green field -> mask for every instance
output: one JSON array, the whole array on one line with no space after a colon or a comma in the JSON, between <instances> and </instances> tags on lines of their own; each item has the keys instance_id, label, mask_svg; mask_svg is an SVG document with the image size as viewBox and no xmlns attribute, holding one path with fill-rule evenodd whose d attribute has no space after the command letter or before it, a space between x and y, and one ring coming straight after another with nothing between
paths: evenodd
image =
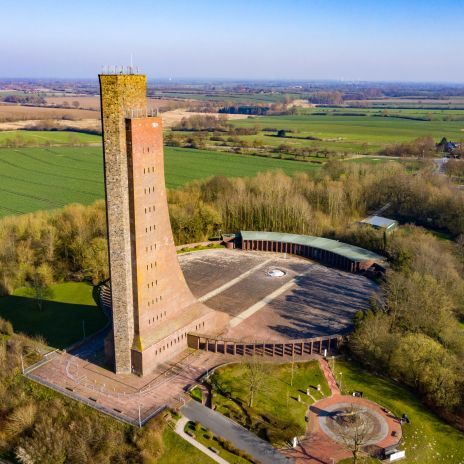
<instances>
[{"instance_id":1,"label":"green field","mask_svg":"<svg viewBox=\"0 0 464 464\"><path fill-rule=\"evenodd\" d=\"M58 145L62 144L64 145L72 143L75 144L101 144L101 136L71 131L37 131L15 130L13 131L0 131L0 146L5 144L9 140L14 140L18 138L24 142L36 145L40 145L45 143L49 143L53 145L57 144Z\"/></svg>"},{"instance_id":2,"label":"green field","mask_svg":"<svg viewBox=\"0 0 464 464\"><path fill-rule=\"evenodd\" d=\"M464 119L464 111L394 110L395 114L418 117L431 117L432 121L424 121L374 116L382 113L378 110L368 109L339 109L315 108L302 115L288 116L256 117L231 121L235 126L258 126L261 130L255 135L240 136L239 138L250 143L259 139L263 145L262 149L244 148L242 153L251 153L257 151L264 156L231 153L233 146L223 147L220 141L208 140L207 145L211 150L197 150L169 147L165 148L166 182L167 188L177 188L193 180L218 175L233 176L251 176L263 171L281 169L289 175L299 171L314 172L322 165L312 162L296 162L286 158L293 155L271 153L273 149L282 144L297 148L308 147L316 151L307 159L323 163L326 158L317 158L323 150L350 156L354 154L370 154L371 158L365 160L372 163L381 162L374 153L389 144L408 141L421 136L431 135L437 142L444 136L451 140L459 141L464 138L464 120L445 120L451 118ZM0 148L0 217L10 214L21 214L37 210L58 208L73 202L87 204L104 197L101 146L76 147L54 146L48 148ZM76 133L19 131L22 137L29 137L32 143L37 141L37 137L54 145L69 144L69 137L78 137L81 143L100 143L101 137ZM275 137L275 132L263 131L266 128L287 130L287 137ZM2 139L18 132L0 132L0 145ZM315 137L321 140L309 140L304 137ZM181 136L188 136L189 132L182 132Z\"/></svg>"},{"instance_id":3,"label":"green field","mask_svg":"<svg viewBox=\"0 0 464 464\"><path fill-rule=\"evenodd\" d=\"M10 321L13 325L14 331L23 333L30 336L42 336L50 346L57 348L65 348L82 339L85 331L86 336L92 334L105 326L107 320L103 313L96 304L92 294L94 289L90 284L73 282L52 285L53 294L50 299L43 302L43 308L39 309L35 300L24 287L17 289L12 295L0 298L0 317Z\"/></svg>"},{"instance_id":4,"label":"green field","mask_svg":"<svg viewBox=\"0 0 464 464\"><path fill-rule=\"evenodd\" d=\"M464 463L464 434L446 424L433 413L427 409L411 391L387 379L375 376L364 371L351 362L336 362L335 372L343 372L343 387L345 394L355 390L363 392L364 396L386 407L397 416L401 416L405 412L412 423L403 425L403 446L406 451L407 459L400 461L406 464L415 463Z\"/></svg>"},{"instance_id":5,"label":"green field","mask_svg":"<svg viewBox=\"0 0 464 464\"><path fill-rule=\"evenodd\" d=\"M102 151L100 147L54 147L50 148L32 148L0 149L0 217L11 214L21 214L37 210L58 208L73 202L89 204L98 199L104 198ZM319 168L314 164L283 160L197 150L165 147L166 183L168 188L176 188L196 179L201 179L216 175L233 176L251 176L263 171L280 169L289 174L301 171L311 172Z\"/></svg>"},{"instance_id":6,"label":"green field","mask_svg":"<svg viewBox=\"0 0 464 464\"><path fill-rule=\"evenodd\" d=\"M324 115L307 114L299 116L283 116L257 117L232 121L234 125L241 127L252 126L258 126L262 129L266 128L281 129L294 132L287 135L302 137L316 137L322 140L306 140L287 138L268 137L273 132L261 132L255 136L245 136L244 138L249 140L258 139L267 145L276 145L283 143L298 146L304 146L329 149L335 151L356 152L360 153L376 151L389 144L410 141L417 137L431 135L437 142L443 137L457 141L464 139L464 120L458 121L445 121L443 115L437 115L437 119L429 121L423 121L386 117L375 117L365 110L358 110L369 115L363 116L340 115L341 111L337 113L328 112ZM425 113L413 113L405 110L405 115L420 116L425 116ZM464 111L457 112L460 117L464 118ZM346 110L345 114L351 114L352 110ZM317 114L322 111L313 111Z\"/></svg>"}]
</instances>

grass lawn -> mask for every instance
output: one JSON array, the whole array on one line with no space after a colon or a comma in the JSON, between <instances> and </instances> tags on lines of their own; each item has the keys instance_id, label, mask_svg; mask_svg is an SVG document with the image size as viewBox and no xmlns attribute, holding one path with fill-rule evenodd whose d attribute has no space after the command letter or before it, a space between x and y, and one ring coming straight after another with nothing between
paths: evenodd
<instances>
[{"instance_id":1,"label":"grass lawn","mask_svg":"<svg viewBox=\"0 0 464 464\"><path fill-rule=\"evenodd\" d=\"M171 428L166 427L163 434L163 440L165 447L165 451L161 457L155 462L158 464L203 464L214 464L214 461L175 433Z\"/></svg>"},{"instance_id":2,"label":"grass lawn","mask_svg":"<svg viewBox=\"0 0 464 464\"><path fill-rule=\"evenodd\" d=\"M213 387L213 401L218 411L257 433L261 437L277 444L283 441L282 433L303 433L305 429L305 414L308 404L312 404L313 400L305 394L308 387L315 400L322 398L322 394L316 390L317 385L321 385L322 392L327 396L330 392L328 386L317 362L313 361L306 363L294 363L293 384L291 386L292 371L291 364L272 364L266 365L267 369L265 379L259 388L252 408L248 408L249 394L249 388L246 380L247 370L245 364L235 364L222 367L215 372L211 379ZM300 396L301 402L297 401Z\"/></svg>"},{"instance_id":3,"label":"grass lawn","mask_svg":"<svg viewBox=\"0 0 464 464\"><path fill-rule=\"evenodd\" d=\"M101 137L102 136L71 131L35 131L14 130L10 131L0 131L0 145L5 143L9 138L10 140L19 139L27 143L36 144L42 144L48 142L52 144L89 143L101 143Z\"/></svg>"},{"instance_id":4,"label":"grass lawn","mask_svg":"<svg viewBox=\"0 0 464 464\"><path fill-rule=\"evenodd\" d=\"M235 454L229 451L223 447L212 433L205 428L199 424L197 426L191 421L186 424L185 431L189 431L195 435L194 439L208 448L212 447L218 451L218 455L224 459L231 464L250 464L251 461Z\"/></svg>"},{"instance_id":5,"label":"grass lawn","mask_svg":"<svg viewBox=\"0 0 464 464\"><path fill-rule=\"evenodd\" d=\"M404 435L404 447L406 451L407 459L400 461L406 464L413 463L429 464L436 463L451 463L455 464L464 463L464 434L446 424L424 406L411 391L389 380L369 374L354 364L344 361L336 362L335 372L343 372L343 391L363 390L364 396L390 409L395 415L399 416L406 412L412 423L404 425L403 429Z\"/></svg>"},{"instance_id":6,"label":"grass lawn","mask_svg":"<svg viewBox=\"0 0 464 464\"><path fill-rule=\"evenodd\" d=\"M31 336L42 336L50 346L57 348L65 348L83 338L84 327L86 336L90 335L105 326L107 319L95 302L92 295L93 287L86 283L80 283L71 282L52 285L53 295L49 300L44 301L42 310L38 309L35 299L28 295L27 289L23 288L17 289L12 296L0 297L0 317L12 322L15 332L21 332Z\"/></svg>"}]
</instances>

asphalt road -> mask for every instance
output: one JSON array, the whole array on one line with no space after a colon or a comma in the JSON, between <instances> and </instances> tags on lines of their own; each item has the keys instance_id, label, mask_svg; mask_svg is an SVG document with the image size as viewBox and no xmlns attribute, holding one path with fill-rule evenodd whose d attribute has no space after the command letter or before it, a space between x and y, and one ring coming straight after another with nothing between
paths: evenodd
<instances>
[{"instance_id":1,"label":"asphalt road","mask_svg":"<svg viewBox=\"0 0 464 464\"><path fill-rule=\"evenodd\" d=\"M198 401L191 400L181 408L182 414L189 419L200 423L214 434L223 438L229 441L236 447L254 457L263 464L293 464L294 460L283 455L276 450L267 442L261 439L240 425L218 413L202 405Z\"/></svg>"}]
</instances>

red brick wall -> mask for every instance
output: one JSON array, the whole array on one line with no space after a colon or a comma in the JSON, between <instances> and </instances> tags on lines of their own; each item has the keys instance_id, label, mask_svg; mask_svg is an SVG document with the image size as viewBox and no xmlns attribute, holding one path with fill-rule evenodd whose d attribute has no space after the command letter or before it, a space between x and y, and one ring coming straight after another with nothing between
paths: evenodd
<instances>
[{"instance_id":1,"label":"red brick wall","mask_svg":"<svg viewBox=\"0 0 464 464\"><path fill-rule=\"evenodd\" d=\"M129 199L131 218L133 264L133 273L135 334L140 336L141 346L144 348L151 335L167 318L174 317L182 308L196 302L186 283L178 262L171 229L166 194L164 172L163 137L162 119L153 118L138 118L127 120L129 191Z\"/></svg>"}]
</instances>

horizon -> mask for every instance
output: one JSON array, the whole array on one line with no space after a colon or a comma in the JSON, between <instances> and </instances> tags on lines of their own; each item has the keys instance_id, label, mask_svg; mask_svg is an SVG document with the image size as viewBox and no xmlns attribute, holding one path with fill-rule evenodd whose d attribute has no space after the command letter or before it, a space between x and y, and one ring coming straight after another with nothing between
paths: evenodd
<instances>
[{"instance_id":1,"label":"horizon","mask_svg":"<svg viewBox=\"0 0 464 464\"><path fill-rule=\"evenodd\" d=\"M152 77L147 73L142 71L137 73L146 76L148 85L158 82L169 82L173 84L187 83L204 85L208 84L225 83L231 84L252 83L282 83L305 84L330 84L361 85L365 84L388 85L443 85L460 87L464 85L464 81L437 81L393 80L367 80L363 79L359 80L328 79L317 79L275 78L217 77L183 77L175 78L162 76L158 77ZM64 76L60 77L48 76L0 76L0 82L5 81L56 81L60 82L71 81L88 81L98 83L98 76L106 73L97 72L94 77L86 76L80 77Z\"/></svg>"},{"instance_id":2,"label":"horizon","mask_svg":"<svg viewBox=\"0 0 464 464\"><path fill-rule=\"evenodd\" d=\"M129 6L120 0L102 1L95 5L88 0L83 0L77 8L52 0L44 0L40 3L27 0L19 5L7 0L2 12L7 19L0 33L0 74L5 79L92 79L105 63L128 63L131 57L151 78L167 80L307 81L464 84L464 63L458 59L464 36L459 18L463 16L464 6L458 1L413 0L405 4L399 0L372 2L365 0L314 0L308 1L292 0L284 6L276 0L249 2L238 0L231 6L225 3L201 0L193 4L183 0L155 5L146 0L137 0Z\"/></svg>"}]
</instances>

